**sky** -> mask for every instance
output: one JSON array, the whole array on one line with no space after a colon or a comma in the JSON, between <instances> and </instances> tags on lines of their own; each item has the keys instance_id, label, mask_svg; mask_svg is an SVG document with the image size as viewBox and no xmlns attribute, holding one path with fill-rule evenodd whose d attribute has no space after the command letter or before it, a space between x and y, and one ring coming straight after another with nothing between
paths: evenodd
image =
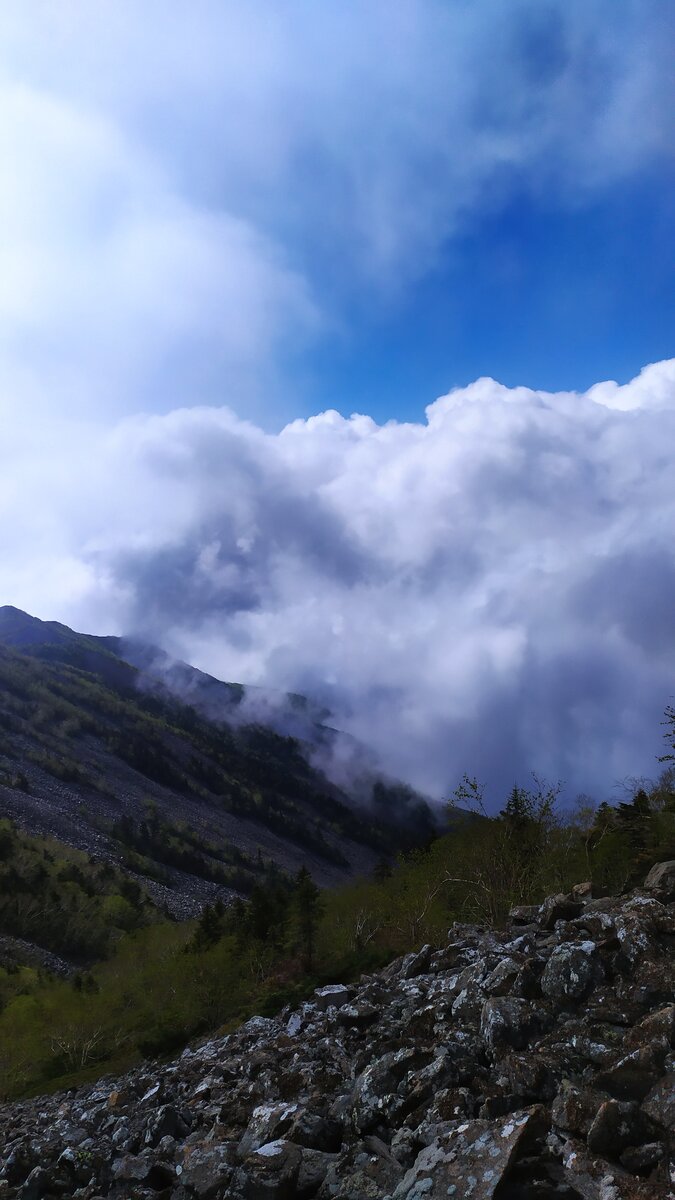
<instances>
[{"instance_id":1,"label":"sky","mask_svg":"<svg viewBox=\"0 0 675 1200\"><path fill-rule=\"evenodd\" d=\"M669 0L455 0L232 2L27 0L0 13L0 578L3 602L95 632L141 633L216 675L310 693L331 706L336 722L372 745L386 768L440 798L465 771L485 778L496 794L533 769L602 798L628 775L656 774L663 710L675 691L675 645L672 457L675 449L675 369L673 365L673 7Z\"/></svg>"}]
</instances>

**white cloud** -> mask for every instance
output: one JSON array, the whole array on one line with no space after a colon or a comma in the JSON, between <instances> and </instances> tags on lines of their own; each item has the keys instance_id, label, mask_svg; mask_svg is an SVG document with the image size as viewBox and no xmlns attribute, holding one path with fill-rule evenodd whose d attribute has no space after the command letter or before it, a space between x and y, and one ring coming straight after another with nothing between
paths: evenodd
<instances>
[{"instance_id":1,"label":"white cloud","mask_svg":"<svg viewBox=\"0 0 675 1200\"><path fill-rule=\"evenodd\" d=\"M656 770L662 710L673 691L675 553L671 544L675 515L670 448L675 442L675 360L648 367L628 385L598 384L584 395L508 389L487 378L440 399L427 410L427 423L377 425L367 417L326 413L269 435L224 409L202 408L124 421L111 429L64 426L57 450L16 442L3 468L3 598L39 613L96 630L136 631L157 640L221 677L309 692L334 707L338 723L374 746L389 769L440 795L465 769L504 787L534 769L602 794L617 778Z\"/></svg>"},{"instance_id":2,"label":"white cloud","mask_svg":"<svg viewBox=\"0 0 675 1200\"><path fill-rule=\"evenodd\" d=\"M285 364L318 330L351 320L362 307L389 303L436 264L443 248L515 187L544 194L553 205L578 205L668 153L671 98L667 52L673 7L658 0L571 5L560 0L445 4L434 0L376 0L363 4L205 0L199 4L33 0L4 13L0 42L0 149L4 169L0 195L0 389L4 404L83 412L161 410L197 402L227 402L241 412L270 410L265 390L275 381L275 404L290 409Z\"/></svg>"}]
</instances>

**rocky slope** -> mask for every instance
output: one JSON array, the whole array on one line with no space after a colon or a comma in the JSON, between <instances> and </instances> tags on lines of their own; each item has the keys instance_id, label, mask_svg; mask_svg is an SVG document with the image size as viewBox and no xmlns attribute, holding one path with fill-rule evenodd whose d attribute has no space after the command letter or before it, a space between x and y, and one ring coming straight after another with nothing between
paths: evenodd
<instances>
[{"instance_id":1,"label":"rocky slope","mask_svg":"<svg viewBox=\"0 0 675 1200\"><path fill-rule=\"evenodd\" d=\"M621 898L593 898L589 884L548 900L541 907L513 910L511 926L501 932L455 924L441 949L423 948L354 986L324 986L309 1002L274 1019L253 1018L235 1032L188 1050L172 1064L154 1063L79 1090L7 1106L1 1110L0 1196L28 1200L51 1196L135 1198L265 1200L318 1197L322 1200L465 1200L663 1200L673 1194L672 1162L675 1115L675 862L652 869L643 889Z\"/></svg>"},{"instance_id":2,"label":"rocky slope","mask_svg":"<svg viewBox=\"0 0 675 1200\"><path fill-rule=\"evenodd\" d=\"M311 743L275 731L269 705L247 703L241 686L220 682L184 664L170 664L161 651L119 639L84 636L55 622L42 622L14 608L0 607L0 818L8 817L28 834L47 835L127 871L158 904L180 919L197 914L207 902L248 891L271 863L291 874L306 865L320 886L333 886L356 874L369 872L379 860L406 846L423 843L436 827L427 803L406 788L371 779L368 802L330 780L314 760L320 740L331 733L303 709L302 698L289 696L276 710L287 725L296 714L295 732L313 730Z\"/></svg>"}]
</instances>

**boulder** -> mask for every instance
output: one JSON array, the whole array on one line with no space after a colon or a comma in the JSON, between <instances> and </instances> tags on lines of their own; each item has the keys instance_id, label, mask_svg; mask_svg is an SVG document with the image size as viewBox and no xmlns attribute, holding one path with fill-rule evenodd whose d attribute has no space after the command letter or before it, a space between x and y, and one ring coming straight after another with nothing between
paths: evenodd
<instances>
[{"instance_id":1,"label":"boulder","mask_svg":"<svg viewBox=\"0 0 675 1200\"><path fill-rule=\"evenodd\" d=\"M671 1070L649 1091L642 1104L643 1111L661 1127L670 1133L675 1135L675 1070Z\"/></svg>"},{"instance_id":2,"label":"boulder","mask_svg":"<svg viewBox=\"0 0 675 1200\"><path fill-rule=\"evenodd\" d=\"M559 1003L572 1002L579 1002L586 998L594 986L604 975L596 954L596 944L590 940L579 944L573 943L564 943L555 949L548 960L541 979L541 989L544 995Z\"/></svg>"},{"instance_id":3,"label":"boulder","mask_svg":"<svg viewBox=\"0 0 675 1200\"><path fill-rule=\"evenodd\" d=\"M480 1032L485 1041L492 1049L499 1050L506 1048L519 1049L525 1048L537 1032L541 1030L541 1018L531 1004L524 1000L512 997L491 997L484 1002L481 1013Z\"/></svg>"},{"instance_id":4,"label":"boulder","mask_svg":"<svg viewBox=\"0 0 675 1200\"><path fill-rule=\"evenodd\" d=\"M296 1185L299 1177L302 1158L302 1152L299 1147L281 1139L262 1145L245 1159L243 1166L235 1176L235 1181L242 1189L245 1200L293 1200L297 1195Z\"/></svg>"},{"instance_id":5,"label":"boulder","mask_svg":"<svg viewBox=\"0 0 675 1200\"><path fill-rule=\"evenodd\" d=\"M572 896L561 893L548 898L542 903L539 911L538 922L541 928L545 930L553 930L558 920L569 921L579 916L583 906L581 900L576 899Z\"/></svg>"},{"instance_id":6,"label":"boulder","mask_svg":"<svg viewBox=\"0 0 675 1200\"><path fill-rule=\"evenodd\" d=\"M468 1196L473 1200L492 1200L498 1188L507 1177L510 1167L526 1144L531 1144L546 1131L547 1123L544 1110L540 1107L512 1114L498 1122L478 1120L463 1123L457 1126L448 1125L431 1144L423 1149L394 1192L394 1200L444 1200L448 1197L461 1200Z\"/></svg>"},{"instance_id":7,"label":"boulder","mask_svg":"<svg viewBox=\"0 0 675 1200\"><path fill-rule=\"evenodd\" d=\"M648 1132L648 1126L637 1104L610 1099L601 1104L588 1130L587 1141L589 1151L615 1161L627 1147L640 1145Z\"/></svg>"},{"instance_id":8,"label":"boulder","mask_svg":"<svg viewBox=\"0 0 675 1200\"><path fill-rule=\"evenodd\" d=\"M664 903L672 902L675 898L675 860L671 860L659 863L652 867L645 879L644 890L653 895Z\"/></svg>"},{"instance_id":9,"label":"boulder","mask_svg":"<svg viewBox=\"0 0 675 1200\"><path fill-rule=\"evenodd\" d=\"M632 1052L619 1059L614 1065L598 1073L595 1078L595 1085L619 1099L642 1101L662 1075L668 1047L666 1041L655 1041Z\"/></svg>"}]
</instances>

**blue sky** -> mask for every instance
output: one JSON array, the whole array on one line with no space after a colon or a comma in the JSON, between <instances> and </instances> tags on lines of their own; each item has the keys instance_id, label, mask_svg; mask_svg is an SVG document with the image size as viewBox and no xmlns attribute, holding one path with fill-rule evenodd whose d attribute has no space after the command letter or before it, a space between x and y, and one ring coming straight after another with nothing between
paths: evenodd
<instances>
[{"instance_id":1,"label":"blue sky","mask_svg":"<svg viewBox=\"0 0 675 1200\"><path fill-rule=\"evenodd\" d=\"M332 707L335 721L374 748L387 769L440 797L467 771L510 786L532 769L605 797L628 775L654 774L663 709L674 693L675 361L673 354L673 72L675 6L667 0L203 0L27 0L0 12L0 600L95 633L136 632L221 677L309 693Z\"/></svg>"},{"instance_id":2,"label":"blue sky","mask_svg":"<svg viewBox=\"0 0 675 1200\"><path fill-rule=\"evenodd\" d=\"M582 390L605 377L627 383L645 363L666 358L672 353L675 318L673 267L665 247L675 244L672 193L666 173L646 172L640 179L600 193L578 210L560 209L516 191L495 213L479 214L471 228L440 254L436 266L391 307L361 313L357 326L316 350L311 357L309 391L326 407L367 412L379 420L420 418L429 399L487 374L511 386L521 385L548 390Z\"/></svg>"},{"instance_id":3,"label":"blue sky","mask_svg":"<svg viewBox=\"0 0 675 1200\"><path fill-rule=\"evenodd\" d=\"M7 167L1 202L0 366L4 404L40 406L89 418L197 404L225 404L271 428L331 406L343 413L362 410L381 420L417 418L439 394L487 373L509 384L583 389L602 377L626 381L647 363L668 356L672 331L672 63L675 10L668 0L476 0L369 0L367 4L209 0L188 8L180 4L32 0L3 14L0 28L1 150Z\"/></svg>"}]
</instances>

